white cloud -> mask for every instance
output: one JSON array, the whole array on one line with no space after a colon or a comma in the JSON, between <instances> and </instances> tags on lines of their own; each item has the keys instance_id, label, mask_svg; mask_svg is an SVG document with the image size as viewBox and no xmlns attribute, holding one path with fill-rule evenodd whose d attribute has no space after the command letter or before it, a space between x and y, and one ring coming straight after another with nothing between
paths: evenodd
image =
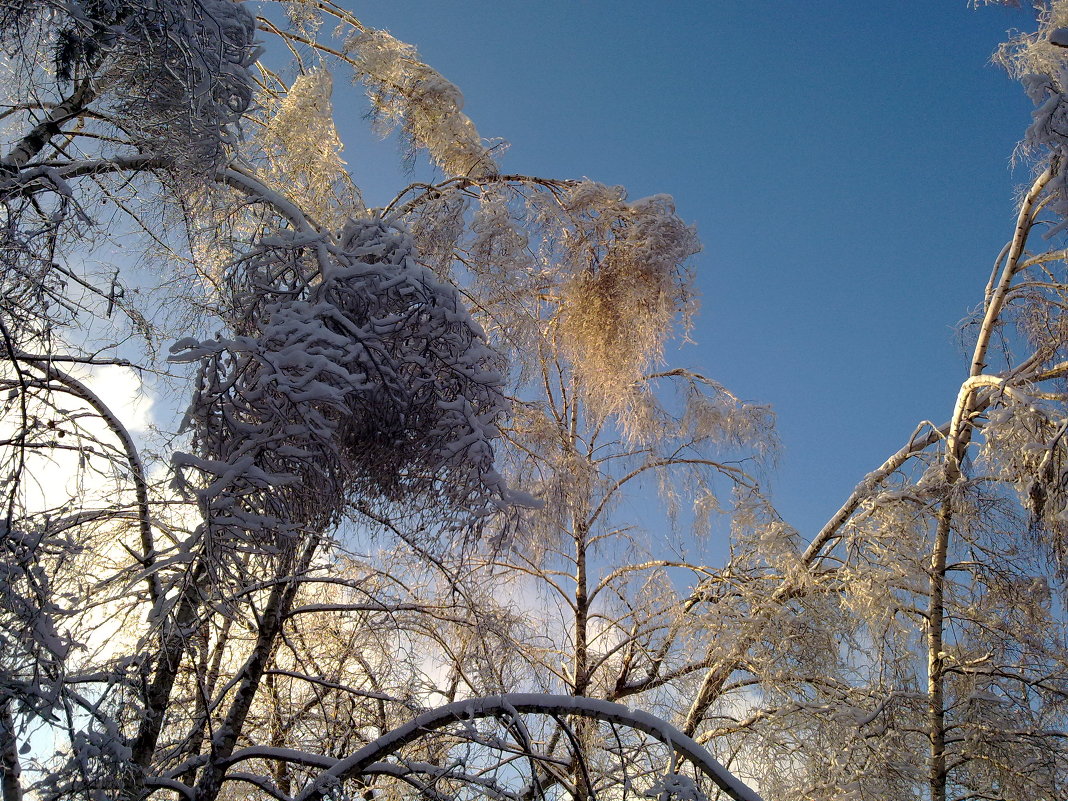
<instances>
[{"instance_id":1,"label":"white cloud","mask_svg":"<svg viewBox=\"0 0 1068 801\"><path fill-rule=\"evenodd\" d=\"M113 498L126 482L118 482L106 459L97 454L110 445L117 462L123 463L121 443L84 401L64 393L52 393L49 398L30 397L26 407L29 437L36 446L28 454L21 487L26 510L31 513L68 505L73 498L85 503ZM153 422L154 398L138 373L131 368L114 365L75 365L66 372L86 385L123 425L136 443L138 434L147 432ZM23 425L20 405L12 402L0 418L0 440L14 438Z\"/></svg>"},{"instance_id":2,"label":"white cloud","mask_svg":"<svg viewBox=\"0 0 1068 801\"><path fill-rule=\"evenodd\" d=\"M115 365L102 365L70 372L88 386L124 425L131 434L147 431L153 421L152 411L154 404L154 398L137 372L131 368Z\"/></svg>"}]
</instances>

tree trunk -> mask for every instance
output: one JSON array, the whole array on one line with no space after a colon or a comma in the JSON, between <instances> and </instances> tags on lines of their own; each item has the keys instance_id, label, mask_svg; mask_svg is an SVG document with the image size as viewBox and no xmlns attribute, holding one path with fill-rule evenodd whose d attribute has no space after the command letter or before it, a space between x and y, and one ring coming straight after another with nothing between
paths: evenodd
<instances>
[{"instance_id":1,"label":"tree trunk","mask_svg":"<svg viewBox=\"0 0 1068 801\"><path fill-rule=\"evenodd\" d=\"M575 650L573 664L573 694L579 696L585 695L588 687L589 679L588 630L589 609L586 544L587 534L583 526L578 525L574 537L576 556L575 595L574 646Z\"/></svg>"},{"instance_id":2,"label":"tree trunk","mask_svg":"<svg viewBox=\"0 0 1068 801\"><path fill-rule=\"evenodd\" d=\"M5 699L0 705L0 790L2 801L22 801L23 796L20 778L21 770L18 755L18 747L12 710L12 703L11 699Z\"/></svg>"},{"instance_id":3,"label":"tree trunk","mask_svg":"<svg viewBox=\"0 0 1068 801\"><path fill-rule=\"evenodd\" d=\"M201 775L196 788L196 801L215 801L224 781L229 759L234 750L259 687L264 672L292 606L300 583L299 577L308 567L318 546L318 539L314 538L305 544L303 553L295 560L291 558L285 562L277 577L278 581L272 588L259 622L256 644L241 670L239 682L225 720L219 726L212 739L210 758Z\"/></svg>"},{"instance_id":4,"label":"tree trunk","mask_svg":"<svg viewBox=\"0 0 1068 801\"><path fill-rule=\"evenodd\" d=\"M931 554L927 619L928 680L927 721L929 743L928 782L931 801L946 801L948 772L947 774L945 751L945 700L944 696L945 658L943 637L945 613L944 594L949 536L951 528L952 510L948 497L940 510Z\"/></svg>"},{"instance_id":5,"label":"tree trunk","mask_svg":"<svg viewBox=\"0 0 1068 801\"><path fill-rule=\"evenodd\" d=\"M573 695L582 697L587 694L590 677L588 647L589 601L588 595L587 552L588 531L584 520L575 524L574 538L575 548L575 603L573 681ZM572 718L569 722L575 738L576 752L571 771L574 790L574 801L587 801L594 790L588 786L588 773L585 767L585 754L589 733L590 721L580 718Z\"/></svg>"}]
</instances>

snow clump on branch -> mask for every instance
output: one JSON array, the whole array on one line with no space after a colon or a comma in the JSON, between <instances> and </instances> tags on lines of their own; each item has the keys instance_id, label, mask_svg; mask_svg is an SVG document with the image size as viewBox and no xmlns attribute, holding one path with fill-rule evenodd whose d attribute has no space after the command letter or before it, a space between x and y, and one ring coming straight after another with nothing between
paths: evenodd
<instances>
[{"instance_id":1,"label":"snow clump on branch","mask_svg":"<svg viewBox=\"0 0 1068 801\"><path fill-rule=\"evenodd\" d=\"M230 0L168 0L158 3L133 3L120 0L73 0L58 6L31 0L17 0L0 10L0 44L26 37L42 18L61 10L66 19L48 30L37 44L51 51L54 72L63 82L72 82L83 105L97 97L126 131L133 133L143 152L164 156L185 171L210 174L210 166L220 164L235 143L240 120L250 105L254 84L249 68L260 54L254 43L255 17L244 5ZM38 39L35 35L19 42L21 48Z\"/></svg>"},{"instance_id":2,"label":"snow clump on branch","mask_svg":"<svg viewBox=\"0 0 1068 801\"><path fill-rule=\"evenodd\" d=\"M249 69L259 54L254 44L255 16L242 5L231 0L172 0L146 13L138 36L131 41L113 68L121 99L117 111L134 123L146 142L162 142L165 154L174 156L179 166L202 174L207 165L219 164L236 140L239 122L251 103L254 83Z\"/></svg>"},{"instance_id":3,"label":"snow clump on branch","mask_svg":"<svg viewBox=\"0 0 1068 801\"><path fill-rule=\"evenodd\" d=\"M197 496L207 523L201 529L226 546L282 547L302 530L320 531L337 521L349 501L393 513L431 512L439 526L464 525L506 503L508 494L492 463L497 420L506 413L498 357L461 305L458 292L415 262L410 235L377 219L351 220L335 242L310 242L291 232L281 233L245 263L245 312L234 322L235 336L204 341L186 339L172 347L174 361L199 363L196 393L186 416L196 454L176 454L179 484Z\"/></svg>"}]
</instances>

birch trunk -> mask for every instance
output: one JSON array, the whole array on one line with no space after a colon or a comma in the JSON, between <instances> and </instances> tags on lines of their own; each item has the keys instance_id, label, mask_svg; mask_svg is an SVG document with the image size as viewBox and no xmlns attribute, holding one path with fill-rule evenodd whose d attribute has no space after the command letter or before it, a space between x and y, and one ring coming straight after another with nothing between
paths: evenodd
<instances>
[{"instance_id":1,"label":"birch trunk","mask_svg":"<svg viewBox=\"0 0 1068 801\"><path fill-rule=\"evenodd\" d=\"M946 485L931 547L927 625L927 733L929 741L928 786L931 801L946 801L949 781L946 753L946 649L944 626L947 612L945 598L948 554L950 549L954 518L954 493L962 477L961 466L974 430L971 421L978 407L977 392L981 386L999 383L997 379L983 374L990 342L1001 321L1001 316L1014 278L1020 269L1021 260L1034 220L1037 202L1059 167L1054 163L1037 178L1022 201L1013 237L1009 245L999 279L988 294L984 317L974 350L968 378L961 387L947 436L943 472Z\"/></svg>"}]
</instances>

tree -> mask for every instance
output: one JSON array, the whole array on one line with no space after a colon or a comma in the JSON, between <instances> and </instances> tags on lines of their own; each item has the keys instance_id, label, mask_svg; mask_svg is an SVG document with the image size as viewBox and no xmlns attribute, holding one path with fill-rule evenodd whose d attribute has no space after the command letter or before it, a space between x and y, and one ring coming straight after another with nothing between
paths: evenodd
<instances>
[{"instance_id":1,"label":"tree","mask_svg":"<svg viewBox=\"0 0 1068 801\"><path fill-rule=\"evenodd\" d=\"M922 425L807 542L783 520L739 461L762 455L770 415L700 373L661 365L665 342L693 309L686 263L698 244L666 195L632 201L617 187L504 173L462 109L462 95L406 45L329 2L264 6L260 17L230 0L53 4L16 0L0 7L0 40L9 58L0 106L2 421L4 516L0 526L0 759L3 799L175 795L204 801L252 794L310 801L329 794L576 796L644 793L661 798L753 797L703 751L746 769L773 798L1063 798L1065 780L1064 479L1064 251L1035 249L1038 228L1058 237L1065 224L1063 53L1068 3L1041 8L1039 34L1011 42L1001 55L1040 105L1027 142L1040 167L984 295L969 373L945 426ZM330 105L334 81L346 74L365 87L375 119L439 168L439 179L406 187L384 209L367 209L344 165ZM647 543L620 515L618 499L652 478L668 505L731 514L733 555L721 569ZM190 391L182 429L147 441L94 391L87 375L104 368L141 370ZM540 633L504 588L518 570L555 599ZM678 722L680 730L613 704L628 699ZM275 62L287 51L297 64L292 83ZM134 236L138 258L114 256ZM273 37L275 51L259 52L256 35ZM164 365L154 351L177 338Z\"/></svg>"},{"instance_id":2,"label":"tree","mask_svg":"<svg viewBox=\"0 0 1068 801\"><path fill-rule=\"evenodd\" d=\"M519 375L519 395L512 420L504 429L505 472L510 481L535 493L544 505L524 514L511 546L484 564L488 580L517 585L522 598L538 598L527 654L539 689L639 705L671 719L687 691L686 681L702 670L709 631L685 610L696 601L686 590L715 571L686 552L685 537L658 532L654 540L618 511L621 500L643 482L661 494L667 517L680 517L677 534L692 528L700 537L712 514L730 506L732 491L744 498L759 494L756 481L739 466L774 449L770 410L743 402L715 381L687 369L661 369L665 345L694 309L692 278L683 263L698 246L692 230L678 221L670 199L662 196L629 203L621 190L587 182L557 189L549 196L535 191L483 194L475 218L475 237L454 247L455 254L476 277L470 290L477 316ZM531 218L537 231L564 231L564 236L529 237ZM579 774L571 777L577 798L587 791Z\"/></svg>"},{"instance_id":3,"label":"tree","mask_svg":"<svg viewBox=\"0 0 1068 801\"><path fill-rule=\"evenodd\" d=\"M231 0L51 4L19 0L0 9L0 40L9 56L1 113L0 196L4 210L0 328L4 351L3 584L0 731L5 801L22 798L25 778L36 797L144 797L163 792L209 801L248 786L279 798L322 795L334 756L281 749L310 711L351 735L341 743L369 746L430 699L414 679L423 668L418 659L397 660L391 646L412 632L443 644L442 616L464 631L488 613L482 603L455 614L406 590L393 569L348 559L330 533L348 517L389 530L447 577L442 549L467 545L531 499L507 488L494 466L494 442L509 413L501 358L463 306L451 253L469 230L481 248L524 235L512 222L492 219L495 197L528 192L539 211L523 224L549 241L589 240L570 249L591 259L580 276L592 298L649 258L663 263L633 298L634 312L656 310L661 328L676 312L672 279L693 238L663 196L632 204L604 187L502 174L461 106L460 93L405 45L330 3L289 4L259 16ZM445 176L434 186L412 185L384 210L367 210L342 164L329 108L333 75L344 70L365 87L380 125L397 128L414 152L424 150ZM180 431L153 453L85 382L85 372L107 366L151 371L193 387ZM296 57L299 76L288 86L254 43L258 32L273 36ZM113 257L129 237L138 237L142 264L166 280L154 287L135 259ZM716 766L695 750L699 771L740 797ZM187 333L171 346L165 374L153 351L177 329ZM41 477L52 468L70 472L69 492ZM490 287L511 264L481 262ZM671 743L671 733L635 718L635 728ZM620 736L620 710L594 709ZM465 214L466 196L486 197L479 214ZM574 299L568 312L571 326L588 325ZM536 703L549 716L582 708ZM54 754L31 741L58 736ZM534 764L546 755L527 743Z\"/></svg>"},{"instance_id":4,"label":"tree","mask_svg":"<svg viewBox=\"0 0 1068 801\"><path fill-rule=\"evenodd\" d=\"M1023 195L1011 238L998 258L973 322L974 346L966 378L945 425L920 424L902 448L863 480L837 513L806 543L781 526L770 509L757 507L747 525L741 526L733 557L715 582L725 589L707 596L706 624L730 633L717 641L681 729L701 740L740 751L762 768L761 788L773 797L984 799L1060 798L1065 794L1065 692L1068 673L1064 619L1063 456L1065 420L1064 249L1044 246L1034 232L1056 240L1064 229L1062 39L1068 6L1056 2L1040 7L1040 30L1005 44L999 59L1020 77L1038 107L1024 146L1037 162L1035 181Z\"/></svg>"}]
</instances>

